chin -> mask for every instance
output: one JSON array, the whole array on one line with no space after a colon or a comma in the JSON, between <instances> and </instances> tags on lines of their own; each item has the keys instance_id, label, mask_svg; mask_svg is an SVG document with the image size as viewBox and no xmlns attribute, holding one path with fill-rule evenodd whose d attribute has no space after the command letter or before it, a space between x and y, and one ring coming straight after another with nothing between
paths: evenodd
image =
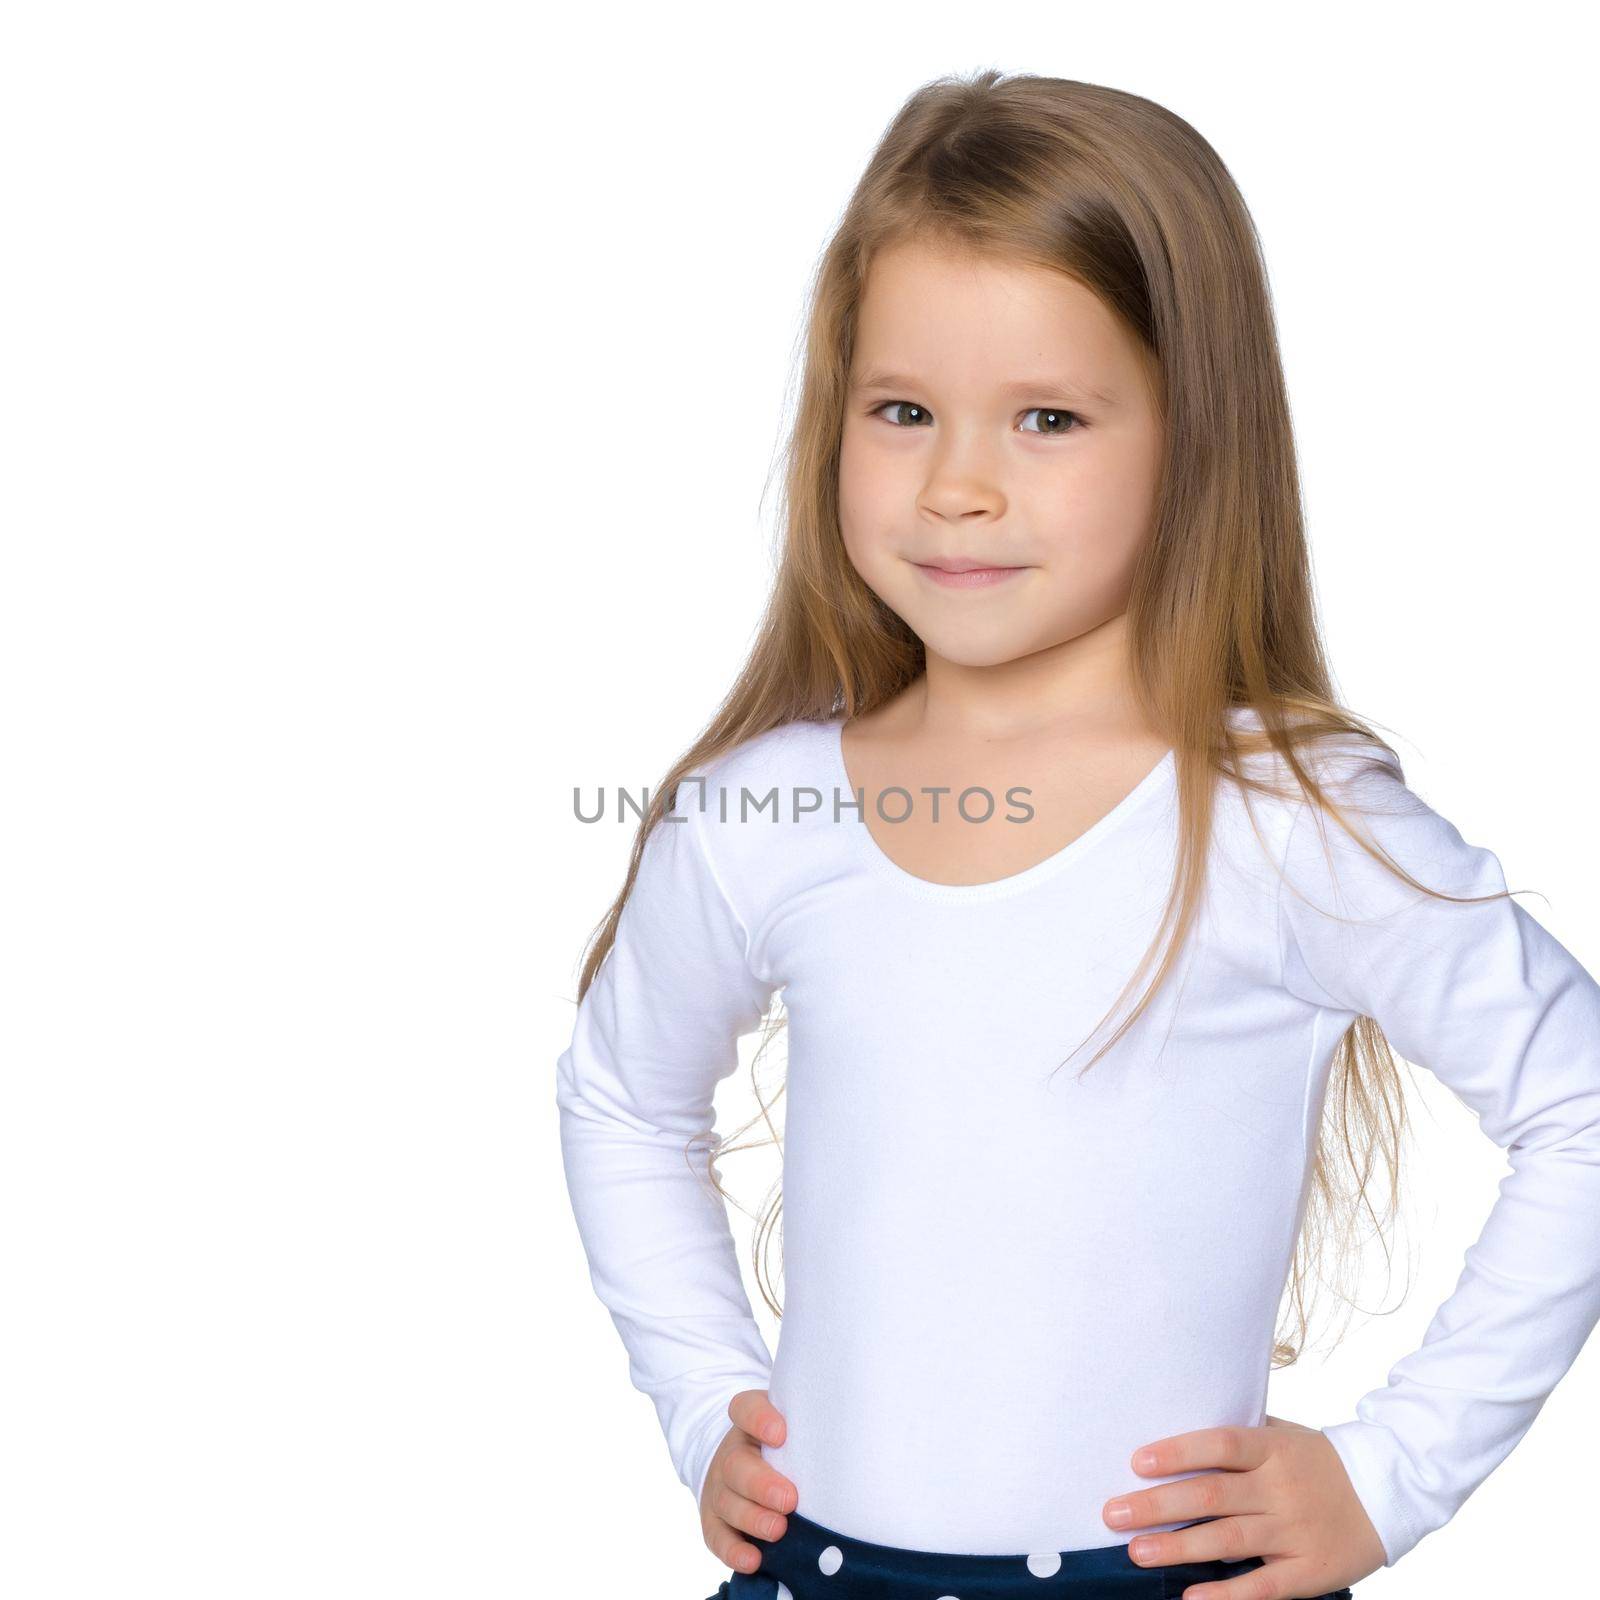
<instances>
[{"instance_id":1,"label":"chin","mask_svg":"<svg viewBox=\"0 0 1600 1600\"><path fill-rule=\"evenodd\" d=\"M907 618L908 623L923 642L926 649L952 665L974 668L1000 666L1032 653L1036 647L1030 642L1020 641L1015 629L995 630L992 636L986 631L919 627L915 618Z\"/></svg>"}]
</instances>

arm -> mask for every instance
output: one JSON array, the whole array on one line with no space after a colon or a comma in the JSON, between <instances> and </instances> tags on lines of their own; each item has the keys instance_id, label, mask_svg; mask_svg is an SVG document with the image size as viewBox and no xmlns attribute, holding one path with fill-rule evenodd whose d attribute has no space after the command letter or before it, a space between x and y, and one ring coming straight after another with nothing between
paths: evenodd
<instances>
[{"instance_id":1,"label":"arm","mask_svg":"<svg viewBox=\"0 0 1600 1600\"><path fill-rule=\"evenodd\" d=\"M1359 1400L1355 1418L1325 1427L1393 1565L1425 1535L1441 1527L1520 1440L1600 1318L1600 986L1571 953L1513 899L1459 905L1421 894L1371 858L1338 822L1326 817L1326 855L1316 815L1301 807L1289 835L1279 905L1284 984L1311 1003L1374 1018L1400 1056L1437 1074L1477 1115L1482 1131L1508 1152L1511 1168L1453 1291L1431 1320L1422 1345L1391 1368L1386 1384ZM1421 883L1460 896L1504 891L1507 881L1493 852L1467 844L1455 828L1408 789L1394 766L1364 767L1352 760L1334 770L1331 793L1353 822Z\"/></svg>"},{"instance_id":2,"label":"arm","mask_svg":"<svg viewBox=\"0 0 1600 1600\"><path fill-rule=\"evenodd\" d=\"M669 811L647 837L634 884L618 921L616 940L579 1005L571 1046L559 1058L557 1099L564 1171L595 1291L608 1309L628 1353L631 1382L653 1400L677 1474L698 1501L711 1458L730 1426L727 1404L739 1390L767 1386L771 1362L742 1283L724 1202L704 1175L715 1084L738 1067L737 1038L758 1026L774 987L756 978L745 961L746 933L720 890L707 852L693 783L679 788L680 812Z\"/></svg>"}]
</instances>

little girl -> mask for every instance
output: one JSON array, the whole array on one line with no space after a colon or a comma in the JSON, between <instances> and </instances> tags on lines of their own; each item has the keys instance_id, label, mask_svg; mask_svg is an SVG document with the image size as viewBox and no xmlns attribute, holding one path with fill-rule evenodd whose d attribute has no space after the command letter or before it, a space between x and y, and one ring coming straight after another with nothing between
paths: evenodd
<instances>
[{"instance_id":1,"label":"little girl","mask_svg":"<svg viewBox=\"0 0 1600 1600\"><path fill-rule=\"evenodd\" d=\"M919 90L885 133L819 266L787 483L785 540L772 603L750 660L714 720L654 792L622 891L588 956L558 1092L565 1173L596 1289L615 1321L735 1600L1277 1599L1338 1595L1445 1523L1520 1439L1600 1318L1600 984L1509 894L1499 862L1408 788L1395 752L1335 699L1316 627L1291 432L1266 283L1247 210L1216 152L1182 119L1139 97L1077 82L986 72ZM1347 1418L1317 1430L1264 1415L1277 1317L1304 1224L1339 1193L1330 1158L1355 1146L1357 1191L1395 1135L1393 1049L1442 1077L1513 1160L1485 1229L1423 1340ZM714 1089L782 990L791 1095L784 1133L785 1315L775 1361L758 1332L712 1175ZM1324 1103L1339 1109L1338 1136L1323 1146Z\"/></svg>"}]
</instances>

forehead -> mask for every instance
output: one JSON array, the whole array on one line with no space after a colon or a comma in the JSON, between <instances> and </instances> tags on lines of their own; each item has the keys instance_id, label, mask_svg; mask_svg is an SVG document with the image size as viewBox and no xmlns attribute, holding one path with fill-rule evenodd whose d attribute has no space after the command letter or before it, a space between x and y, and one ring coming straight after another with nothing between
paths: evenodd
<instances>
[{"instance_id":1,"label":"forehead","mask_svg":"<svg viewBox=\"0 0 1600 1600\"><path fill-rule=\"evenodd\" d=\"M1138 382L1147 364L1147 352L1098 295L1070 275L1049 267L920 242L899 242L878 252L871 262L858 310L852 377L873 369L916 375L926 381L996 385L1040 371L1114 391Z\"/></svg>"}]
</instances>

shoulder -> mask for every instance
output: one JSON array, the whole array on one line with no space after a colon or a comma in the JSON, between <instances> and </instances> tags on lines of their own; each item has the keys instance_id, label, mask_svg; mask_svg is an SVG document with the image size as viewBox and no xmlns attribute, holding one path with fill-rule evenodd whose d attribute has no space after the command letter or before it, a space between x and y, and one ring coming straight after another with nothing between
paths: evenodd
<instances>
[{"instance_id":1,"label":"shoulder","mask_svg":"<svg viewBox=\"0 0 1600 1600\"><path fill-rule=\"evenodd\" d=\"M681 781L674 811L691 817L698 845L747 926L755 927L769 909L797 889L818 867L819 819L831 820L835 790L839 787L836 721L795 719L747 737L692 768Z\"/></svg>"},{"instance_id":2,"label":"shoulder","mask_svg":"<svg viewBox=\"0 0 1600 1600\"><path fill-rule=\"evenodd\" d=\"M1282 883L1288 888L1292 906L1309 890L1324 908L1336 903L1371 916L1389 916L1437 895L1469 896L1504 892L1506 882L1497 855L1490 849L1465 837L1456 822L1408 779L1399 755L1385 743L1353 733L1340 732L1311 739L1296 752L1322 791L1319 796L1305 794L1281 757L1277 760L1293 792L1275 802L1280 820Z\"/></svg>"},{"instance_id":3,"label":"shoulder","mask_svg":"<svg viewBox=\"0 0 1600 1600\"><path fill-rule=\"evenodd\" d=\"M676 809L695 814L705 845L713 854L753 870L753 857L770 852L774 839L785 843L814 816L839 780L836 723L797 718L741 740L690 769L680 785Z\"/></svg>"},{"instance_id":4,"label":"shoulder","mask_svg":"<svg viewBox=\"0 0 1600 1600\"><path fill-rule=\"evenodd\" d=\"M1398 752L1380 738L1349 729L1308 732L1304 719L1291 719L1292 750L1300 768L1316 787L1309 791L1286 755L1269 742L1262 716L1252 707L1235 707L1228 714L1229 727L1242 738L1234 770L1219 780L1215 813L1220 851L1247 873L1268 873L1274 895L1287 878L1387 875L1383 860L1372 855L1369 844L1404 864L1437 865L1458 852L1463 842L1453 826L1410 785Z\"/></svg>"},{"instance_id":5,"label":"shoulder","mask_svg":"<svg viewBox=\"0 0 1600 1600\"><path fill-rule=\"evenodd\" d=\"M1321 783L1344 785L1364 777L1405 779L1399 753L1379 738L1356 730L1341 729L1312 734L1305 731L1310 719L1291 715L1286 719L1296 755ZM1285 757L1268 742L1266 724L1254 706L1235 706L1226 713L1227 724L1245 742L1241 765L1253 775L1287 779L1298 788Z\"/></svg>"},{"instance_id":6,"label":"shoulder","mask_svg":"<svg viewBox=\"0 0 1600 1600\"><path fill-rule=\"evenodd\" d=\"M750 797L743 810L777 785L832 782L830 755L835 728L831 721L795 719L742 739L691 771L689 777L692 787L703 787L707 794L720 790L728 795L731 810L744 790ZM716 813L720 818L724 808L717 806Z\"/></svg>"},{"instance_id":7,"label":"shoulder","mask_svg":"<svg viewBox=\"0 0 1600 1600\"><path fill-rule=\"evenodd\" d=\"M1352 730L1302 735L1293 746L1299 764L1321 790L1320 796L1306 791L1286 757L1266 742L1263 721L1252 708L1229 712L1234 729L1261 737L1238 755L1240 780L1218 777L1208 884L1220 904L1238 911L1232 926L1244 940L1253 926L1318 936L1350 917L1362 925L1410 926L1412 914L1463 916L1461 905L1433 897L1502 894L1506 880L1494 852L1465 838L1453 821L1412 786L1393 747Z\"/></svg>"},{"instance_id":8,"label":"shoulder","mask_svg":"<svg viewBox=\"0 0 1600 1600\"><path fill-rule=\"evenodd\" d=\"M1321 796L1354 824L1358 817L1427 813L1429 807L1409 785L1399 753L1380 738L1355 730L1305 731L1305 719L1290 719L1291 745L1296 762L1321 792ZM1235 768L1220 786L1219 815L1249 813L1281 846L1305 824L1316 825L1311 815L1334 816L1302 782L1286 754L1270 743L1262 716L1254 707L1234 707L1227 714L1228 725L1240 739Z\"/></svg>"}]
</instances>

